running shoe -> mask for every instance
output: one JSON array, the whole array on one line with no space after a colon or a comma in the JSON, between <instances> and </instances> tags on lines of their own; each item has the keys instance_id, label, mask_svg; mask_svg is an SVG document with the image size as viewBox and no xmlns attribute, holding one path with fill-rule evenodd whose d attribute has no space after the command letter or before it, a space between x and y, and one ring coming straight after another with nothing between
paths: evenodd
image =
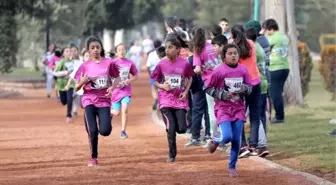
<instances>
[{"instance_id":1,"label":"running shoe","mask_svg":"<svg viewBox=\"0 0 336 185\"><path fill-rule=\"evenodd\" d=\"M258 156L258 153L256 148L250 147L249 149L251 157L252 156Z\"/></svg>"},{"instance_id":2,"label":"running shoe","mask_svg":"<svg viewBox=\"0 0 336 185\"><path fill-rule=\"evenodd\" d=\"M244 147L240 149L239 158L247 157L250 153L250 152L247 147Z\"/></svg>"},{"instance_id":3,"label":"running shoe","mask_svg":"<svg viewBox=\"0 0 336 185\"><path fill-rule=\"evenodd\" d=\"M175 162L175 158L169 157L168 158L166 162L168 163L172 163Z\"/></svg>"},{"instance_id":4,"label":"running shoe","mask_svg":"<svg viewBox=\"0 0 336 185\"><path fill-rule=\"evenodd\" d=\"M73 112L74 116L78 117L76 116L78 116L78 112Z\"/></svg>"},{"instance_id":5,"label":"running shoe","mask_svg":"<svg viewBox=\"0 0 336 185\"><path fill-rule=\"evenodd\" d=\"M236 169L229 169L228 171L229 177L238 177L239 175Z\"/></svg>"},{"instance_id":6,"label":"running shoe","mask_svg":"<svg viewBox=\"0 0 336 185\"><path fill-rule=\"evenodd\" d=\"M66 123L71 123L72 122L72 118L71 117L67 117L66 119Z\"/></svg>"},{"instance_id":7,"label":"running shoe","mask_svg":"<svg viewBox=\"0 0 336 185\"><path fill-rule=\"evenodd\" d=\"M271 124L280 124L284 123L284 120L283 119L281 120L274 118L271 120Z\"/></svg>"},{"instance_id":8,"label":"running shoe","mask_svg":"<svg viewBox=\"0 0 336 185\"><path fill-rule=\"evenodd\" d=\"M185 147L194 146L200 146L201 145L201 141L198 139L191 139L189 142L184 145Z\"/></svg>"},{"instance_id":9,"label":"running shoe","mask_svg":"<svg viewBox=\"0 0 336 185\"><path fill-rule=\"evenodd\" d=\"M269 152L267 147L260 147L258 150L258 156L263 158L267 156L268 154L269 156Z\"/></svg>"},{"instance_id":10,"label":"running shoe","mask_svg":"<svg viewBox=\"0 0 336 185\"><path fill-rule=\"evenodd\" d=\"M121 131L120 136L120 138L124 138L122 139L128 138L128 136L125 131Z\"/></svg>"},{"instance_id":11,"label":"running shoe","mask_svg":"<svg viewBox=\"0 0 336 185\"><path fill-rule=\"evenodd\" d=\"M97 166L98 165L98 161L97 158L94 158L90 159L88 163L88 167Z\"/></svg>"},{"instance_id":12,"label":"running shoe","mask_svg":"<svg viewBox=\"0 0 336 185\"><path fill-rule=\"evenodd\" d=\"M216 150L218 146L219 145L215 143L215 142L211 140L208 142L208 146L207 146L209 153L214 153Z\"/></svg>"}]
</instances>

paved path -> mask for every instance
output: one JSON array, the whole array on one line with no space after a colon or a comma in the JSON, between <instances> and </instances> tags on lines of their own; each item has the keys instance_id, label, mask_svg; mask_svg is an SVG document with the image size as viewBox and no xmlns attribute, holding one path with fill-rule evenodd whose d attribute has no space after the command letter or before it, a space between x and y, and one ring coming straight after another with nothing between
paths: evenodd
<instances>
[{"instance_id":1,"label":"paved path","mask_svg":"<svg viewBox=\"0 0 336 185\"><path fill-rule=\"evenodd\" d=\"M148 185L152 184L159 185L221 185L225 184L254 185L306 185L311 184L302 177L288 174L265 166L249 159L243 159L238 162L239 178L228 178L227 171L228 155L221 153L209 154L202 148L182 148L187 139L178 137L178 154L176 163L168 164L165 161L167 157L167 141L164 129L151 121L151 99L147 76L143 73L134 86L134 94L131 105L128 132L130 138L125 140L119 139L120 127L120 117L114 117L112 134L108 137L99 137L99 156L100 168L90 168L86 167L89 156L89 147L83 122L82 111L73 124L65 124L65 108L56 102L54 98L46 99L44 90L30 90L25 92L23 97L0 100L0 184L21 185L85 184L128 185Z\"/></svg>"}]
</instances>

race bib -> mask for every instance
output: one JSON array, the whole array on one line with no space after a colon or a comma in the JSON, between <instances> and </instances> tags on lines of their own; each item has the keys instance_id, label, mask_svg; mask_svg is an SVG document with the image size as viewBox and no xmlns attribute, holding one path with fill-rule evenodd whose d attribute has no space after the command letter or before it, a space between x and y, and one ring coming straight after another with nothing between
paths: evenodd
<instances>
[{"instance_id":1,"label":"race bib","mask_svg":"<svg viewBox=\"0 0 336 185\"><path fill-rule=\"evenodd\" d=\"M174 89L177 88L181 88L181 83L182 79L180 75L165 75L165 81L169 83L170 87L170 88Z\"/></svg>"},{"instance_id":2,"label":"race bib","mask_svg":"<svg viewBox=\"0 0 336 185\"><path fill-rule=\"evenodd\" d=\"M104 89L109 88L109 81L107 76L101 76L99 77L94 78L96 79L92 79L91 84L91 88L94 89Z\"/></svg>"},{"instance_id":3,"label":"race bib","mask_svg":"<svg viewBox=\"0 0 336 185\"><path fill-rule=\"evenodd\" d=\"M243 82L243 78L239 77L241 78L225 78L225 84L228 88L229 92L238 92L241 88L241 86Z\"/></svg>"},{"instance_id":4,"label":"race bib","mask_svg":"<svg viewBox=\"0 0 336 185\"><path fill-rule=\"evenodd\" d=\"M119 72L121 80L122 81L124 81L128 79L129 77L130 68L126 67L120 69L120 74Z\"/></svg>"}]
</instances>

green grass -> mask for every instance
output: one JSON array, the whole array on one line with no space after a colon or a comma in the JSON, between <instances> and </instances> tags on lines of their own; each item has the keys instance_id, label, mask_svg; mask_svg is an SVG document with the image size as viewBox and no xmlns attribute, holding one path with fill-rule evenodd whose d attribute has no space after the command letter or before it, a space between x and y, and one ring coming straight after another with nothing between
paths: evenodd
<instances>
[{"instance_id":1,"label":"green grass","mask_svg":"<svg viewBox=\"0 0 336 185\"><path fill-rule=\"evenodd\" d=\"M5 77L41 77L43 71L35 71L31 69L25 68L14 68L12 73L6 74L0 74L0 76Z\"/></svg>"},{"instance_id":2,"label":"green grass","mask_svg":"<svg viewBox=\"0 0 336 185\"><path fill-rule=\"evenodd\" d=\"M331 101L331 94L323 88L323 82L315 66L312 72L312 78L310 83L309 92L305 98L305 102L308 106L308 108L286 108L286 124L270 125L268 136L269 147L273 154L268 158L282 164L305 171L315 172L323 176L326 174L335 173L336 159L336 137L327 134L335 128L335 125L328 124L331 119L336 118L336 105L335 101ZM334 177L328 179L335 181Z\"/></svg>"}]
</instances>

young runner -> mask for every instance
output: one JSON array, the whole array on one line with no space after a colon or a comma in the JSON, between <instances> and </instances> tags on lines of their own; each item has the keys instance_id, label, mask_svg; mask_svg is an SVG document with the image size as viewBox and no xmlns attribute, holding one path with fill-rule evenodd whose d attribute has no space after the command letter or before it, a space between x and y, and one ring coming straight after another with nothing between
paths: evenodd
<instances>
[{"instance_id":1,"label":"young runner","mask_svg":"<svg viewBox=\"0 0 336 185\"><path fill-rule=\"evenodd\" d=\"M103 136L107 136L110 135L112 128L110 111L111 103L111 99L110 95L119 82L120 82L118 66L110 59L104 57L104 51L102 41L97 37L90 37L87 42L87 48L90 54L90 60L89 60L81 65L75 75L77 83L74 90L78 91L83 87L84 92L82 98L82 106L85 110L84 116L85 120L85 125L88 135L91 152L91 158L88 163L88 166L94 166L98 165L98 133ZM112 84L111 78L116 78Z\"/></svg>"},{"instance_id":2,"label":"young runner","mask_svg":"<svg viewBox=\"0 0 336 185\"><path fill-rule=\"evenodd\" d=\"M165 45L167 58L166 58L159 62L151 76L155 80L155 84L159 90L158 96L159 104L160 109L163 116L163 119L166 125L166 129L169 147L169 154L167 162L174 162L177 153L176 140L176 133L185 133L187 129L187 111L189 108L187 95L191 85L192 81L192 68L188 62L178 56L181 48L181 44L176 34L174 38L172 34L171 36L167 38Z\"/></svg>"},{"instance_id":3,"label":"young runner","mask_svg":"<svg viewBox=\"0 0 336 185\"><path fill-rule=\"evenodd\" d=\"M59 91L61 103L64 105L67 105L66 122L66 123L70 123L72 120L72 111L73 99L73 95L75 84L74 82L70 84L69 88L67 89L65 88L69 79L69 75L74 69L74 62L70 59L71 57L71 51L69 47L63 49L63 56L64 58L56 64L56 66L54 70L54 76L57 76L55 88Z\"/></svg>"},{"instance_id":4,"label":"young runner","mask_svg":"<svg viewBox=\"0 0 336 185\"><path fill-rule=\"evenodd\" d=\"M239 57L238 47L232 44L228 44L223 47L222 57L225 61L219 67L214 70L209 78L206 82L206 93L215 98L216 99L215 108L215 113L220 134L216 135L208 146L209 153L214 153L220 143L226 143L231 142L231 149L229 167L229 176L238 176L236 169L236 163L238 159L241 139L241 133L243 129L244 122L246 121L245 112L244 95L251 93L250 78L246 67L238 63Z\"/></svg>"},{"instance_id":5,"label":"young runner","mask_svg":"<svg viewBox=\"0 0 336 185\"><path fill-rule=\"evenodd\" d=\"M128 107L131 101L131 84L135 80L138 73L138 71L134 63L131 61L125 58L126 52L126 48L124 44L120 44L116 46L116 52L117 58L114 59L114 63L119 67L119 74L120 80L121 80L116 89L115 88L112 94L112 101L111 114L114 115L118 116L121 110L122 124L120 138L128 138L128 136L126 132L127 121L128 117Z\"/></svg>"},{"instance_id":6,"label":"young runner","mask_svg":"<svg viewBox=\"0 0 336 185\"><path fill-rule=\"evenodd\" d=\"M201 28L194 28L192 32L193 38L192 42L193 44L194 53L193 58L193 64L195 67L194 72L199 75L202 75L202 79L205 83L209 77L214 69L220 65L220 63L212 45L206 41L205 35L205 31ZM214 100L212 96L206 95L208 108L208 111L210 119L211 131L213 135L215 133L217 129L216 120L214 113Z\"/></svg>"}]
</instances>

